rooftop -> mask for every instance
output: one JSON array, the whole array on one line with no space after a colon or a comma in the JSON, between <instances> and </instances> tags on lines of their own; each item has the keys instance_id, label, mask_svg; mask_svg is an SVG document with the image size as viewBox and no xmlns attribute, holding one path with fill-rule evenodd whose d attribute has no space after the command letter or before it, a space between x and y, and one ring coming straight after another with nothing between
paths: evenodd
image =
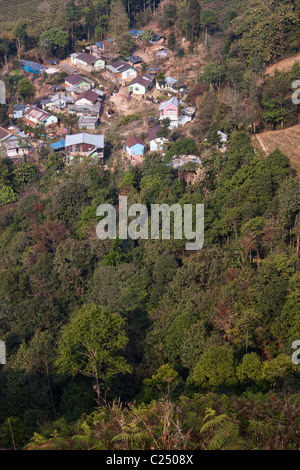
<instances>
[{"instance_id":1,"label":"rooftop","mask_svg":"<svg viewBox=\"0 0 300 470\"><path fill-rule=\"evenodd\" d=\"M95 147L100 148L104 148L104 135L95 135L84 133L80 133L78 134L70 135L66 135L65 144L66 147L73 145L76 145L84 143L95 146Z\"/></svg>"},{"instance_id":2,"label":"rooftop","mask_svg":"<svg viewBox=\"0 0 300 470\"><path fill-rule=\"evenodd\" d=\"M132 136L125 140L125 146L129 148L133 146L133 145L140 144L144 146L145 145L143 141L139 138L134 136Z\"/></svg>"}]
</instances>

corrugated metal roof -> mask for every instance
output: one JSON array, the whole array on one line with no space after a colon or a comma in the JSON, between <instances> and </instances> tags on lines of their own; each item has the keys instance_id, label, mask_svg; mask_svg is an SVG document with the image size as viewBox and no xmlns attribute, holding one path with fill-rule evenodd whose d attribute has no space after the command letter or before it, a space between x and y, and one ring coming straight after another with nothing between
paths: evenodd
<instances>
[{"instance_id":1,"label":"corrugated metal roof","mask_svg":"<svg viewBox=\"0 0 300 470\"><path fill-rule=\"evenodd\" d=\"M178 101L177 97L172 97L171 99L167 101L160 104L159 110L162 110L171 104L176 105L174 106L178 107Z\"/></svg>"},{"instance_id":2,"label":"corrugated metal roof","mask_svg":"<svg viewBox=\"0 0 300 470\"><path fill-rule=\"evenodd\" d=\"M104 148L104 135L95 135L84 133L79 133L81 134L69 135L66 136L65 145L67 147L72 145L76 145L84 143L96 146L98 148Z\"/></svg>"}]
</instances>

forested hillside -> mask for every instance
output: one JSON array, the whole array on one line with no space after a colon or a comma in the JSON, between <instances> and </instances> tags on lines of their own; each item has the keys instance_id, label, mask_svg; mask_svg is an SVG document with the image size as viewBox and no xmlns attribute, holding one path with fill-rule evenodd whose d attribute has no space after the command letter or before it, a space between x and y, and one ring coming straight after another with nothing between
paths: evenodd
<instances>
[{"instance_id":1,"label":"forested hillside","mask_svg":"<svg viewBox=\"0 0 300 470\"><path fill-rule=\"evenodd\" d=\"M60 153L54 153L41 130L33 131L39 161L16 164L9 158L0 157L0 339L6 342L7 363L0 366L0 445L4 449L147 450L171 449L299 450L300 364L292 360L293 342L300 339L300 193L299 164L277 148L269 154L252 145L256 132L292 128L299 123L299 106L292 103L293 82L300 79L300 64L265 76L265 67L298 53L300 1L178 0L112 2L108 0L52 2L0 2L0 20L3 27L0 37L1 76L7 87L7 107L0 114L1 126L8 125L8 114L17 103L34 102L38 80L23 90L15 70L19 56L42 61L65 58L69 53L116 34L116 50L122 59L136 51L127 29L136 28L164 34L172 58L167 67L158 62L161 74L189 71L185 103L196 108L195 119L185 126L170 130L166 122L159 134L168 140L163 152L147 152L141 165L124 164L120 150L122 140L135 130L145 139L144 120L152 115L140 108L133 114L117 110L115 120L103 119L96 133L105 135L105 166L87 158L67 166ZM203 249L187 252L184 240L101 240L96 236L97 206L108 203L118 208L119 196L127 196L130 204L204 204L205 236ZM173 157L193 154L202 160L200 166L191 162L177 169L172 165ZM74 118L57 113L65 127L78 130ZM59 75L50 85L63 83L66 75ZM105 87L104 79L95 73L92 77ZM227 136L226 146L220 140L220 131ZM22 14L12 23L20 3ZM47 77L41 77L41 87L47 82Z\"/></svg>"}]
</instances>

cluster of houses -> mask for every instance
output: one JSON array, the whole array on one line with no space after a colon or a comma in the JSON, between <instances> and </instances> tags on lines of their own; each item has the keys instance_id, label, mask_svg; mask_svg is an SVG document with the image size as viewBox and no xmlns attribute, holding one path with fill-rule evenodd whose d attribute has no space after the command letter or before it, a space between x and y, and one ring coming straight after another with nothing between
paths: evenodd
<instances>
[{"instance_id":1,"label":"cluster of houses","mask_svg":"<svg viewBox=\"0 0 300 470\"><path fill-rule=\"evenodd\" d=\"M122 60L113 50L114 38L109 38L104 41L95 43L79 53L72 53L67 60L62 62L57 65L55 60L50 62L48 66L25 60L20 60L20 64L25 72L31 73L34 77L43 75L54 76L61 71L67 73L62 85L51 87L52 93L41 98L37 105L16 104L13 108L13 113L12 117L16 120L21 120L30 127L42 127L49 130L58 125L57 113L75 114L78 118L78 126L81 133L73 135L62 135L60 142L54 142L51 146L52 151L59 151L63 153L66 164L70 164L76 156L86 157L92 156L99 160L103 160L104 152L104 135L89 134L88 131L95 131L99 122L105 98L105 93L103 89L97 88L93 79L93 72L99 73L101 78L106 78L116 85L116 89L127 87L127 99L134 95L143 98L154 89L161 91L164 96L168 95L167 99L158 101L159 121L171 129L185 124L193 119L195 114L195 108L186 106L181 98L189 91L181 81L169 76L157 82L156 78L159 68L143 66L143 59L137 55L131 55ZM124 141L122 149L133 165L141 162L147 149L151 151L163 151L167 139L160 136L161 125L149 128L147 145L138 136L132 136ZM0 140L1 148L6 150L6 155L16 159L24 157L32 152L32 148L28 143L27 135L22 133L16 126L12 131L0 129ZM164 47L165 37L155 34L147 43L152 56L163 57L169 53ZM137 41L142 41L141 37L143 32L139 30L130 30L129 34ZM91 75L86 77L85 72Z\"/></svg>"}]
</instances>

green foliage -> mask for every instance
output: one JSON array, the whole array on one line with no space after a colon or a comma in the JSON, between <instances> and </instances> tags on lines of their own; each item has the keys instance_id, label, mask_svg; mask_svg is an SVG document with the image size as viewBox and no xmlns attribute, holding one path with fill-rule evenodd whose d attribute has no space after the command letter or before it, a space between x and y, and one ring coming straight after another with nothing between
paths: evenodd
<instances>
[{"instance_id":1,"label":"green foliage","mask_svg":"<svg viewBox=\"0 0 300 470\"><path fill-rule=\"evenodd\" d=\"M17 91L20 98L22 98L23 101L27 101L32 98L35 94L35 90L34 86L31 82L27 77L23 77L18 83Z\"/></svg>"},{"instance_id":2,"label":"green foliage","mask_svg":"<svg viewBox=\"0 0 300 470\"><path fill-rule=\"evenodd\" d=\"M13 189L7 186L3 186L0 191L0 205L2 205L11 203L16 202L18 198L16 193L15 193Z\"/></svg>"},{"instance_id":3,"label":"green foliage","mask_svg":"<svg viewBox=\"0 0 300 470\"><path fill-rule=\"evenodd\" d=\"M40 38L39 42L39 46L41 54L48 58L56 57L59 58L63 58L66 54L69 44L69 39L67 33L63 31L56 28L52 28L47 31L43 32Z\"/></svg>"},{"instance_id":4,"label":"green foliage","mask_svg":"<svg viewBox=\"0 0 300 470\"><path fill-rule=\"evenodd\" d=\"M193 374L193 379L195 383L204 387L214 388L223 385L229 385L233 383L235 371L234 364L234 359L232 351L226 347L221 346L217 347L212 347L205 351L196 365Z\"/></svg>"},{"instance_id":5,"label":"green foliage","mask_svg":"<svg viewBox=\"0 0 300 470\"><path fill-rule=\"evenodd\" d=\"M80 373L89 377L93 377L97 382L102 381L109 383L113 377L119 373L129 373L131 369L124 358L118 354L125 349L128 340L124 331L125 321L117 314L106 314L102 307L94 305L86 305L73 314L71 318L70 323L63 328L58 350L59 356L57 365L62 373L69 373L73 375Z\"/></svg>"},{"instance_id":6,"label":"green foliage","mask_svg":"<svg viewBox=\"0 0 300 470\"><path fill-rule=\"evenodd\" d=\"M39 169L37 165L29 162L24 162L19 165L14 171L14 181L17 187L17 188L21 188L30 183L36 182L39 177Z\"/></svg>"}]
</instances>

